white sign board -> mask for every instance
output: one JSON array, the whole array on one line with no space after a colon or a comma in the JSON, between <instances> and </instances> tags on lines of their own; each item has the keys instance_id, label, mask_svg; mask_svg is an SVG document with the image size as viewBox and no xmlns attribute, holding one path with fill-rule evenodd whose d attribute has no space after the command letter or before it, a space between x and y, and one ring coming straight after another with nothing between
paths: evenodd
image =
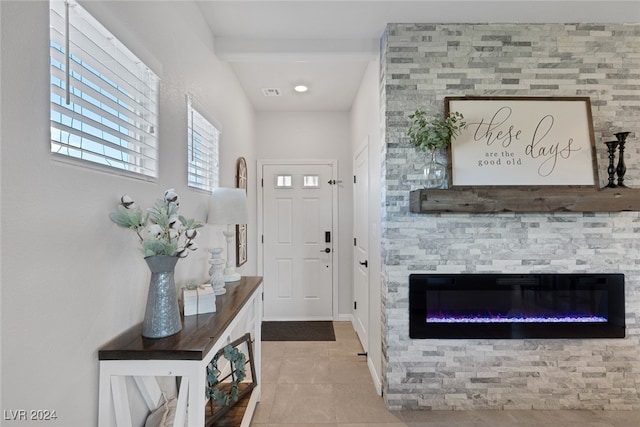
<instances>
[{"instance_id":1,"label":"white sign board","mask_svg":"<svg viewBox=\"0 0 640 427\"><path fill-rule=\"evenodd\" d=\"M451 143L449 154L452 186L547 186L552 185L593 186L597 185L597 167L589 97L556 98L522 97L446 97L446 112L460 112L468 126Z\"/></svg>"}]
</instances>

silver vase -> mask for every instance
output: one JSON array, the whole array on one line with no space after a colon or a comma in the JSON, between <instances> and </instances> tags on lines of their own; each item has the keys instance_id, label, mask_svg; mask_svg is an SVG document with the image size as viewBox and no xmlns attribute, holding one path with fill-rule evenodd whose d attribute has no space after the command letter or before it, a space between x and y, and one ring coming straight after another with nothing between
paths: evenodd
<instances>
[{"instance_id":1,"label":"silver vase","mask_svg":"<svg viewBox=\"0 0 640 427\"><path fill-rule=\"evenodd\" d=\"M175 334L181 330L182 326L174 278L174 272L176 264L179 258L174 256L158 255L147 257L145 259L151 271L151 275L142 332L142 336L148 338L163 338Z\"/></svg>"}]
</instances>

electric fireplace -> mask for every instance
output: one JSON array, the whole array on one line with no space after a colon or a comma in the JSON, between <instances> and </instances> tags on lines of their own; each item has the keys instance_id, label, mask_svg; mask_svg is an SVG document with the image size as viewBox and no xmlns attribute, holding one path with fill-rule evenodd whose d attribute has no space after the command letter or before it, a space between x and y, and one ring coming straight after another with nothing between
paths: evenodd
<instances>
[{"instance_id":1,"label":"electric fireplace","mask_svg":"<svg viewBox=\"0 0 640 427\"><path fill-rule=\"evenodd\" d=\"M624 274L412 274L409 278L409 336L413 338L625 338Z\"/></svg>"}]
</instances>

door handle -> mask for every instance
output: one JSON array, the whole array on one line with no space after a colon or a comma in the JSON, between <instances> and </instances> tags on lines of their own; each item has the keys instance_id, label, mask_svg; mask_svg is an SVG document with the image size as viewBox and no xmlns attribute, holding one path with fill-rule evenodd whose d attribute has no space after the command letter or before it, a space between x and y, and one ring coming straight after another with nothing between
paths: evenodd
<instances>
[{"instance_id":1,"label":"door handle","mask_svg":"<svg viewBox=\"0 0 640 427\"><path fill-rule=\"evenodd\" d=\"M359 262L359 264L364 266L366 269L368 266L368 261L366 260L363 262Z\"/></svg>"},{"instance_id":2,"label":"door handle","mask_svg":"<svg viewBox=\"0 0 640 427\"><path fill-rule=\"evenodd\" d=\"M329 248L325 248L324 250L320 250L320 252L329 253L331 252L331 249Z\"/></svg>"}]
</instances>

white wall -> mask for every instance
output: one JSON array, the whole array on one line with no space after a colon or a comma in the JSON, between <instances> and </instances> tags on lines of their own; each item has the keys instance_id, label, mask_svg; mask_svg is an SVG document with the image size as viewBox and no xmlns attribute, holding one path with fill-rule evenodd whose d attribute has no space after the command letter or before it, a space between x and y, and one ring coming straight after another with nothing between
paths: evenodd
<instances>
[{"instance_id":1,"label":"white wall","mask_svg":"<svg viewBox=\"0 0 640 427\"><path fill-rule=\"evenodd\" d=\"M381 280L380 276L381 254L380 250L381 204L380 190L381 174L381 150L380 123L379 76L380 64L379 58L370 63L365 73L351 112L351 132L352 158L362 148L364 143L368 143L369 163L369 285L369 348L367 349L369 366L376 385L380 387L382 379L381 310L380 294L381 290Z\"/></svg>"},{"instance_id":2,"label":"white wall","mask_svg":"<svg viewBox=\"0 0 640 427\"><path fill-rule=\"evenodd\" d=\"M256 116L256 154L258 159L338 159L338 179L343 181L338 186L339 268L339 303L338 312L341 319L350 318L352 302L352 243L353 239L352 224L352 159L350 145L350 118L348 112L258 112Z\"/></svg>"},{"instance_id":3,"label":"white wall","mask_svg":"<svg viewBox=\"0 0 640 427\"><path fill-rule=\"evenodd\" d=\"M208 31L195 5L181 2L154 2L152 14L144 2L89 2L86 7L123 41L134 40L140 56L148 57L162 78L160 101L160 175L156 182L146 182L54 161L49 152L48 2L1 2L2 119L1 128L1 246L2 410L37 409L57 410L58 419L46 425L71 427L97 424L98 381L98 349L117 334L142 320L149 274L132 232L117 228L107 217L121 194L128 193L146 207L171 186L181 195L181 214L205 221L207 194L186 188L186 91L194 94L222 130L221 185L234 187L234 167L237 156L245 156L250 164L255 164L253 110L229 68L215 57ZM175 275L178 286L207 279L207 248L224 240L206 226L198 240L201 249L179 262ZM249 261L243 268L244 274L255 274L255 236L250 236ZM3 420L2 425L32 425ZM254 212L249 225L256 224Z\"/></svg>"}]
</instances>

